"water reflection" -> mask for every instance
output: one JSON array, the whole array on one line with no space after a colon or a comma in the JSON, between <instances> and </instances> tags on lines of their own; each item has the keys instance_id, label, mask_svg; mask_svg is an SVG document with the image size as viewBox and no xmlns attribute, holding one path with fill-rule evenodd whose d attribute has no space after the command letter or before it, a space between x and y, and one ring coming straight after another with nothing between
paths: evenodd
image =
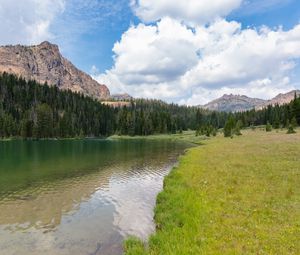
<instances>
[{"instance_id":1,"label":"water reflection","mask_svg":"<svg viewBox=\"0 0 300 255\"><path fill-rule=\"evenodd\" d=\"M136 235L144 239L154 230L153 217L153 210L156 194L161 190L163 177L167 174L177 157L188 145L167 141L141 141L116 142L112 141L64 141L18 142L0 143L0 246L1 254L92 254L122 254L122 239L129 234Z\"/></svg>"}]
</instances>

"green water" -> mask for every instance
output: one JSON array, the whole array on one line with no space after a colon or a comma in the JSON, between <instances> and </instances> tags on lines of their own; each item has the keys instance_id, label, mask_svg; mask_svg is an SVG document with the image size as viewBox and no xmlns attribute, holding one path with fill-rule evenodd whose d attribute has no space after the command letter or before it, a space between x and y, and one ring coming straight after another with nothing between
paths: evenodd
<instances>
[{"instance_id":1,"label":"green water","mask_svg":"<svg viewBox=\"0 0 300 255\"><path fill-rule=\"evenodd\" d=\"M87 140L83 141L18 141L0 142L0 248L1 254L42 254L47 255L58 254L122 254L122 240L129 235L135 235L145 239L154 231L153 216L153 209L157 193L162 189L163 178L175 163L178 157L189 145L165 140L156 141L142 140L113 141L104 140Z\"/></svg>"}]
</instances>

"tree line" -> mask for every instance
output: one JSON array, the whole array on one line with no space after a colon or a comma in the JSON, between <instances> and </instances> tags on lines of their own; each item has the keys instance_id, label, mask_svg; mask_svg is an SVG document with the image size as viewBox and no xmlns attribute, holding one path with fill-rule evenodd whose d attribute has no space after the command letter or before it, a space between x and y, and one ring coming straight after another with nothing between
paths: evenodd
<instances>
[{"instance_id":1,"label":"tree line","mask_svg":"<svg viewBox=\"0 0 300 255\"><path fill-rule=\"evenodd\" d=\"M197 135L214 135L218 129L226 127L237 132L241 128L254 125L264 125L268 122L275 127L288 125L294 118L299 125L300 121L300 99L296 98L292 103L282 106L271 106L259 111L254 110L240 113L213 112L196 107L182 106L175 104L168 104L159 100L136 99L131 101L129 107L115 108L102 104L96 100L78 93L60 90L54 86L42 85L34 81L27 81L12 74L2 73L0 77L0 137L47 138L100 137L106 137L113 134L126 135L143 135L175 133L187 130L197 130Z\"/></svg>"},{"instance_id":2,"label":"tree line","mask_svg":"<svg viewBox=\"0 0 300 255\"><path fill-rule=\"evenodd\" d=\"M54 86L51 87L46 84L41 85L34 81L26 81L11 74L3 73L0 77L0 137L7 137L42 138L60 137L64 138L68 137L85 136L96 136L98 137L110 135L115 127L115 114L114 109L104 105L93 99L70 91L62 91Z\"/></svg>"},{"instance_id":3,"label":"tree line","mask_svg":"<svg viewBox=\"0 0 300 255\"><path fill-rule=\"evenodd\" d=\"M300 97L297 97L296 92L293 100L289 104L279 105L270 105L263 109L257 111L253 109L245 112L240 112L233 114L229 114L223 130L225 137L231 137L234 135L240 135L241 128L246 127L252 127L265 125L266 132L269 132L273 129L287 128L288 133L294 133L296 127L300 125Z\"/></svg>"}]
</instances>

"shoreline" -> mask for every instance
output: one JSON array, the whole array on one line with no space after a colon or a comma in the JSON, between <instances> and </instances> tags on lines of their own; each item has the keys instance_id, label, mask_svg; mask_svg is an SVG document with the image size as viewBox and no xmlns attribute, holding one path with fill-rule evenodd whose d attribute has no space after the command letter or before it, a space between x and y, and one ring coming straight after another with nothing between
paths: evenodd
<instances>
[{"instance_id":1,"label":"shoreline","mask_svg":"<svg viewBox=\"0 0 300 255\"><path fill-rule=\"evenodd\" d=\"M169 139L167 140L180 141L190 143L198 146L203 144L203 141L211 139L204 136L195 136L195 131L185 131L181 134L177 133L178 134L158 134L146 136L122 136L114 135L107 138L109 140L133 140L137 139L154 140Z\"/></svg>"},{"instance_id":2,"label":"shoreline","mask_svg":"<svg viewBox=\"0 0 300 255\"><path fill-rule=\"evenodd\" d=\"M159 140L166 139L175 141L179 141L186 142L196 145L201 145L204 140L210 139L203 136L200 136L196 137L195 135L195 131L185 131L181 134L157 134L145 136L137 136L117 135L113 135L106 137L86 137L82 138L78 137L64 138L39 138L41 139L31 138L14 137L8 138L0 138L0 142L19 141L73 141L94 140L109 140L113 141L122 140L140 140L138 139L147 140Z\"/></svg>"},{"instance_id":3,"label":"shoreline","mask_svg":"<svg viewBox=\"0 0 300 255\"><path fill-rule=\"evenodd\" d=\"M297 224L299 218L296 203L300 204L300 187L296 185L300 181L298 171L300 152L300 133L289 135L284 131L274 131L269 133L259 130L253 131L245 130L242 136L231 139L218 136L205 142L203 146L199 146L188 149L184 155L179 157L178 163L164 179L164 187L161 193L157 196L154 219L156 226L156 232L150 236L146 243L134 237L129 237L124 243L125 255L192 254L217 254L221 251L227 254L236 253L240 254L261 252L268 254L276 254L279 250L281 254L299 254L300 246L297 242L296 237L300 230Z\"/></svg>"}]
</instances>

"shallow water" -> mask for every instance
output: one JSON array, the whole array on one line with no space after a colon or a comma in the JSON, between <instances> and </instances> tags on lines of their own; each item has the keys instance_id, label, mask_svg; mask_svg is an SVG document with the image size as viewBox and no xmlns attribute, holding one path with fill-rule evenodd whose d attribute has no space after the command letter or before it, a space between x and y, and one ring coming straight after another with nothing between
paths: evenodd
<instances>
[{"instance_id":1,"label":"shallow water","mask_svg":"<svg viewBox=\"0 0 300 255\"><path fill-rule=\"evenodd\" d=\"M145 240L155 229L153 218L153 210L157 193L162 189L163 178L170 170L175 163L178 157L188 146L187 144L163 140L159 141L139 140L118 141L98 140L88 140L84 141L22 141L0 142L0 250L3 255L21 254L25 255L29 254L58 255L122 254L122 243L125 237L132 234Z\"/></svg>"}]
</instances>

